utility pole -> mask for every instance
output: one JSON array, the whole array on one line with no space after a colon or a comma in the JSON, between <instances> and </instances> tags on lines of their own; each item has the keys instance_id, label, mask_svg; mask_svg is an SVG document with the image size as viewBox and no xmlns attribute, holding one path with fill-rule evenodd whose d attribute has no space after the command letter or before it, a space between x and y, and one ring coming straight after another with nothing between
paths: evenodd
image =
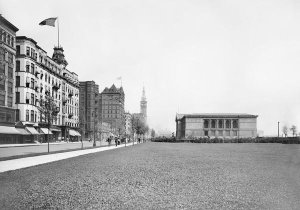
<instances>
[{"instance_id":1,"label":"utility pole","mask_svg":"<svg viewBox=\"0 0 300 210\"><path fill-rule=\"evenodd\" d=\"M278 139L279 137L279 128L280 122L278 120Z\"/></svg>"}]
</instances>

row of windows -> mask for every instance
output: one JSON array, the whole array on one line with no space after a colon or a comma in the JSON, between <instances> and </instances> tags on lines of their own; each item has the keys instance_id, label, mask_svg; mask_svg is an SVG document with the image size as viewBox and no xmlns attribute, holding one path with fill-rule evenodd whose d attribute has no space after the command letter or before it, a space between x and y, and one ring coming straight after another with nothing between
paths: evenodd
<instances>
[{"instance_id":1,"label":"row of windows","mask_svg":"<svg viewBox=\"0 0 300 210\"><path fill-rule=\"evenodd\" d=\"M224 128L224 120L217 120L213 119L211 120L205 119L204 122L204 128L217 128L218 125L218 128ZM230 129L231 127L234 128L238 128L238 120L225 120L225 128L226 128Z\"/></svg>"},{"instance_id":2,"label":"row of windows","mask_svg":"<svg viewBox=\"0 0 300 210\"><path fill-rule=\"evenodd\" d=\"M0 112L0 122L13 122L14 118L13 120L13 116L12 113Z\"/></svg>"},{"instance_id":3,"label":"row of windows","mask_svg":"<svg viewBox=\"0 0 300 210\"><path fill-rule=\"evenodd\" d=\"M0 61L8 61L9 64L13 64L14 63L13 61L13 57L14 57L12 53L8 52L7 52L2 48L0 48ZM5 53L7 53L7 57L6 58Z\"/></svg>"},{"instance_id":4,"label":"row of windows","mask_svg":"<svg viewBox=\"0 0 300 210\"><path fill-rule=\"evenodd\" d=\"M0 96L0 104L1 106L5 106L5 95L6 97L5 93L1 93ZM13 105L13 97L11 96L7 96L7 105L8 107L12 107Z\"/></svg>"},{"instance_id":5,"label":"row of windows","mask_svg":"<svg viewBox=\"0 0 300 210\"><path fill-rule=\"evenodd\" d=\"M14 37L4 30L2 29L0 29L0 36L2 37L0 37L2 41L9 45L9 46L14 47L15 39Z\"/></svg>"}]
</instances>

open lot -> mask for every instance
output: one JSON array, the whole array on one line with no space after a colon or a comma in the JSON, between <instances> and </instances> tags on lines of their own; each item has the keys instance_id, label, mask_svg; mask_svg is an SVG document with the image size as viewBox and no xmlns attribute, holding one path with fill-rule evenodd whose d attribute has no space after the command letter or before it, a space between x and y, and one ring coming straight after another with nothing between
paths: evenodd
<instances>
[{"instance_id":1,"label":"open lot","mask_svg":"<svg viewBox=\"0 0 300 210\"><path fill-rule=\"evenodd\" d=\"M129 147L87 155L15 171L0 173L0 203L1 209L28 209L33 208L48 209L52 208L65 209L300 209L300 145L264 144L203 144L181 143L148 143Z\"/></svg>"}]
</instances>

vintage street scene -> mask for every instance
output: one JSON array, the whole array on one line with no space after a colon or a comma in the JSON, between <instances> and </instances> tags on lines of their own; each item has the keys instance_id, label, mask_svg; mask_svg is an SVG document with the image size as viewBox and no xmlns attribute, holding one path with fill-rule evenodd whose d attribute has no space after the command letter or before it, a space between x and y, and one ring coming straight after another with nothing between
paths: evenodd
<instances>
[{"instance_id":1,"label":"vintage street scene","mask_svg":"<svg viewBox=\"0 0 300 210\"><path fill-rule=\"evenodd\" d=\"M0 209L160 209L271 209L300 210L300 58L300 2L289 0L284 1L276 0L253 1L239 0L185 0L149 0L75 1L0 0Z\"/></svg>"}]
</instances>

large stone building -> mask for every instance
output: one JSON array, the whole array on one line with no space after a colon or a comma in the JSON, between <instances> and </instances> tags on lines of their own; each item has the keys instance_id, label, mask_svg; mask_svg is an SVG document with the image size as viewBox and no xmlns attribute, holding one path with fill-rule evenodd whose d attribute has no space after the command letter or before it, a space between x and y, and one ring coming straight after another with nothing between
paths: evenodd
<instances>
[{"instance_id":1,"label":"large stone building","mask_svg":"<svg viewBox=\"0 0 300 210\"><path fill-rule=\"evenodd\" d=\"M0 14L0 143L14 143L18 141L18 136L15 135L20 133L14 128L15 122L15 101L14 97L15 87L15 80L14 82L15 74L15 66L16 46L15 41L18 28L11 23L2 16Z\"/></svg>"},{"instance_id":2,"label":"large stone building","mask_svg":"<svg viewBox=\"0 0 300 210\"><path fill-rule=\"evenodd\" d=\"M99 86L93 81L81 81L80 84L80 96L79 100L80 106L80 112L79 116L80 120L80 125L82 132L84 138L93 139L95 131L97 127L97 123L101 123L99 121L100 117L99 98Z\"/></svg>"},{"instance_id":3,"label":"large stone building","mask_svg":"<svg viewBox=\"0 0 300 210\"><path fill-rule=\"evenodd\" d=\"M109 88L105 88L103 91L100 95L100 101L99 105L101 112L101 122L105 122L110 124L112 132L116 134L116 135L120 135L124 134L125 130L125 118L124 113L125 113L124 109L125 95L122 87L118 88L116 88L114 84Z\"/></svg>"},{"instance_id":4,"label":"large stone building","mask_svg":"<svg viewBox=\"0 0 300 210\"><path fill-rule=\"evenodd\" d=\"M25 36L18 36L16 43L17 47L16 66L16 83L15 87L16 99L16 121L24 122L25 129L30 130L31 133L36 135L39 140L45 140L44 136L50 134L55 140L62 139L77 139L80 134L75 130L79 128L79 83L77 74L68 70L66 67L68 63L65 59L62 47L55 47L52 59L48 56L46 51L39 46L36 41ZM46 99L46 95L52 97L58 109L57 119L53 123L53 125L49 131L47 128L47 124L39 111L38 107L40 104L39 102Z\"/></svg>"},{"instance_id":5,"label":"large stone building","mask_svg":"<svg viewBox=\"0 0 300 210\"><path fill-rule=\"evenodd\" d=\"M234 114L230 113L228 114L176 114L176 138L181 139L199 137L217 137L224 138L222 137L232 138L236 138L257 137L257 119L258 115L244 114Z\"/></svg>"}]
</instances>

